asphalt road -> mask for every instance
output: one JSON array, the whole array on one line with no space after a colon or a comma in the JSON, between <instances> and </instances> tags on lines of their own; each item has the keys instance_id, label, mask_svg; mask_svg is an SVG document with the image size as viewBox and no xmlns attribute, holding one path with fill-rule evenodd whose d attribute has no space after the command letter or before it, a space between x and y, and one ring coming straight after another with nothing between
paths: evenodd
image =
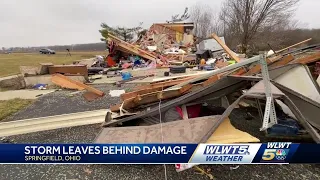
<instances>
[{"instance_id":1,"label":"asphalt road","mask_svg":"<svg viewBox=\"0 0 320 180\"><path fill-rule=\"evenodd\" d=\"M92 180L105 179L111 180L156 179L165 179L164 165L0 165L0 180L12 179L37 180L39 179L44 180L84 180L88 179ZM316 165L241 165L239 168L232 170L233 165L201 165L200 167L210 172L216 179L223 180L235 179L238 180L247 180L251 179L256 180L272 179L279 180L299 180L303 179L308 180L320 179L320 166ZM120 88L109 85L107 86L96 86L100 89L106 92L106 96L98 100L89 103L85 101L81 94L77 94L72 97L68 95L72 91L58 91L39 98L36 102L25 109L10 117L6 120L14 120L39 117L84 111L107 108L112 104L118 103L119 99L108 95L110 89L118 89ZM95 137L100 129L100 124L95 125L83 126L41 132L15 136L9 137L14 143L90 143ZM245 120L245 111L237 109L231 115L232 124L241 130L244 130L257 137L265 140L263 134L258 131L260 120L256 118L252 120ZM166 165L168 179L208 179L208 177L197 173L192 169L177 173L173 165ZM126 85L122 88L129 89L135 85Z\"/></svg>"}]
</instances>

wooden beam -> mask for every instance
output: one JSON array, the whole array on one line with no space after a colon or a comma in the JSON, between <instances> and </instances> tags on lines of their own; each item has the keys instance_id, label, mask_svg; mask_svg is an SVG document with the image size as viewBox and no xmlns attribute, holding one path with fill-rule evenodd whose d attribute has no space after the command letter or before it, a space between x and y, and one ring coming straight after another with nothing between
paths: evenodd
<instances>
[{"instance_id":1,"label":"wooden beam","mask_svg":"<svg viewBox=\"0 0 320 180\"><path fill-rule=\"evenodd\" d=\"M282 58L282 59L275 62L271 64L270 63L270 67L277 67L285 65L289 63L294 60L294 56L290 54L286 56Z\"/></svg>"},{"instance_id":2,"label":"wooden beam","mask_svg":"<svg viewBox=\"0 0 320 180\"><path fill-rule=\"evenodd\" d=\"M213 37L227 53L232 57L235 61L240 62L240 61L239 57L235 55L235 53L230 50L228 46L224 43L223 42L214 32L212 35L212 39Z\"/></svg>"},{"instance_id":3,"label":"wooden beam","mask_svg":"<svg viewBox=\"0 0 320 180\"><path fill-rule=\"evenodd\" d=\"M283 56L278 56L271 58L267 58L266 60L268 65L273 64L270 66L274 67L284 65L288 63L294 59L294 57L293 56L289 54L289 55L282 57ZM247 76L251 76L251 75L259 73L261 71L261 67L260 64L256 64L258 65L254 65L248 72L243 75Z\"/></svg>"},{"instance_id":4,"label":"wooden beam","mask_svg":"<svg viewBox=\"0 0 320 180\"><path fill-rule=\"evenodd\" d=\"M215 82L220 79L219 76L220 75L215 75L213 76L209 78L207 79L209 80L207 80L201 84L204 86L207 86Z\"/></svg>"},{"instance_id":5,"label":"wooden beam","mask_svg":"<svg viewBox=\"0 0 320 180\"><path fill-rule=\"evenodd\" d=\"M187 93L191 89L193 85L189 84L188 84L179 89L172 90L168 91L159 91L141 95L138 95L134 97L127 99L124 101L123 102L123 108L127 110L127 109L131 109L140 105L142 105L151 103L159 101L160 99L163 100L172 98L180 96ZM120 110L121 103L110 107L110 109L112 112L116 112Z\"/></svg>"},{"instance_id":6,"label":"wooden beam","mask_svg":"<svg viewBox=\"0 0 320 180\"><path fill-rule=\"evenodd\" d=\"M146 94L162 90L162 87L156 87L152 88L148 88L136 91L125 93L120 95L121 99L122 101L123 99L123 101L137 96L140 95Z\"/></svg>"},{"instance_id":7,"label":"wooden beam","mask_svg":"<svg viewBox=\"0 0 320 180\"><path fill-rule=\"evenodd\" d=\"M310 39L305 40L290 46L280 50L276 51L276 53L280 53L289 49L297 46L312 40L312 38L308 38Z\"/></svg>"},{"instance_id":8,"label":"wooden beam","mask_svg":"<svg viewBox=\"0 0 320 180\"><path fill-rule=\"evenodd\" d=\"M298 59L291 63L293 63L307 64L315 62L319 60L320 60L320 52L314 54L301 58Z\"/></svg>"},{"instance_id":9,"label":"wooden beam","mask_svg":"<svg viewBox=\"0 0 320 180\"><path fill-rule=\"evenodd\" d=\"M248 76L259 73L261 71L261 67L260 64L257 64L253 66L248 72L243 75ZM267 64L270 64L271 62L269 58L265 59L267 60Z\"/></svg>"},{"instance_id":10,"label":"wooden beam","mask_svg":"<svg viewBox=\"0 0 320 180\"><path fill-rule=\"evenodd\" d=\"M163 88L161 87L165 88L175 85L179 84L186 81L197 77L198 76L190 76L182 79L172 80L162 82L158 82L147 85L141 86L139 86L133 89L137 90L140 90L152 88Z\"/></svg>"},{"instance_id":11,"label":"wooden beam","mask_svg":"<svg viewBox=\"0 0 320 180\"><path fill-rule=\"evenodd\" d=\"M247 70L243 67L238 70L232 73L231 75L241 75L247 73Z\"/></svg>"}]
</instances>

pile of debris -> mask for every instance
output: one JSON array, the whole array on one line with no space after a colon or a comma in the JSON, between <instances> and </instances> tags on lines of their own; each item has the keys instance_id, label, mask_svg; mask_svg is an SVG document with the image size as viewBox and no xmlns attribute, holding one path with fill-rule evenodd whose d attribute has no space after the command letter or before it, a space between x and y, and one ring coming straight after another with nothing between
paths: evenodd
<instances>
[{"instance_id":1,"label":"pile of debris","mask_svg":"<svg viewBox=\"0 0 320 180\"><path fill-rule=\"evenodd\" d=\"M225 45L223 36L220 38L213 33L212 39L203 40L198 44L194 43L200 40L192 34L194 23L164 23L153 24L147 32L135 42L131 43L126 42L115 36L109 33L108 38L108 46L109 54L107 58L107 66L112 67L120 64L123 69L131 67L134 68L146 67L153 68L164 68L179 65L183 65L187 67L196 67L202 59L206 60L211 59L202 65L201 70L205 65L207 70L212 70L224 67L235 62L240 62L240 58ZM227 60L232 60L232 62L227 62Z\"/></svg>"},{"instance_id":2,"label":"pile of debris","mask_svg":"<svg viewBox=\"0 0 320 180\"><path fill-rule=\"evenodd\" d=\"M320 122L317 118L320 106L320 90L319 85L314 78L319 76L317 72L320 58L319 44L289 51L287 48L274 54L262 54L216 70L211 71L207 74L168 79L137 87L132 91L121 95L122 102L116 105L112 105L103 125L104 128L96 139L95 143L155 143L159 142L168 143L203 143L215 138L213 134L221 127L221 123L228 123L228 117L233 109L243 100L251 100L259 109L263 122L260 130L271 135L297 137L304 135L311 136L315 142L320 142L319 129L320 131ZM207 105L220 99L221 105L227 109L218 115L208 113ZM224 142L234 143L247 142L256 142L257 139L247 134L250 140L244 136L235 136L232 142L227 139L218 139ZM142 121L152 126L128 127L113 127L120 125L126 125L126 122ZM165 136L164 140L160 138L158 124L162 123L163 131ZM280 108L287 116L277 116L276 110ZM225 135L234 130L229 123L228 128L224 130ZM267 109L263 114L262 105ZM123 133L129 130L132 133Z\"/></svg>"}]
</instances>

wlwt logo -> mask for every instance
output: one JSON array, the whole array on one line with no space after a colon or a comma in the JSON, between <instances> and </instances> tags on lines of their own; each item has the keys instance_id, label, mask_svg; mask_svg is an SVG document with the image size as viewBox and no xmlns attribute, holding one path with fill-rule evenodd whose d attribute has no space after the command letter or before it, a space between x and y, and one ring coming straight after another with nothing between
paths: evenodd
<instances>
[{"instance_id":1,"label":"wlwt logo","mask_svg":"<svg viewBox=\"0 0 320 180\"><path fill-rule=\"evenodd\" d=\"M265 149L265 150L262 157L262 162L268 161L269 162L285 162L285 158L286 159L289 152L291 143L287 142L272 142L267 144L267 149Z\"/></svg>"}]
</instances>

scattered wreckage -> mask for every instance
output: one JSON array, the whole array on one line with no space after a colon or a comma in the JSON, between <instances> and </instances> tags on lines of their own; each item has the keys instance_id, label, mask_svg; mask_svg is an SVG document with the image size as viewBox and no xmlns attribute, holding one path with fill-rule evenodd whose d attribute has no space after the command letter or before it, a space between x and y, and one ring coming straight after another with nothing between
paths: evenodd
<instances>
[{"instance_id":1,"label":"scattered wreckage","mask_svg":"<svg viewBox=\"0 0 320 180\"><path fill-rule=\"evenodd\" d=\"M304 41L278 51L264 52L257 56L247 59L241 58L226 46L223 39L214 34L211 38L216 44L210 46L210 56L217 54L216 58L208 57L204 63L198 60L204 58L208 41L198 45L198 54L193 54L195 37L190 33L193 27L193 23L184 23L168 24L154 24L139 41L132 43L126 42L109 33L109 55L105 57L99 57L70 65L59 66L50 64L41 65L40 71L33 68L22 68L23 75L27 77L31 74L50 74L50 81L56 85L64 88L88 91L83 96L89 101L102 97L105 93L91 86L77 80L72 79L70 75L81 75L87 80L106 78L110 79L115 78L114 84L120 86L124 83L152 78L149 83L137 86L130 92L119 91L110 93L114 96L120 96L122 102L111 106L109 110L102 110L41 118L23 120L12 122L0 123L0 136L7 136L34 132L58 128L97 123L102 123L102 130L92 143L241 143L260 142L258 138L237 129L230 122L229 115L239 104L246 102L257 108L262 122L260 130L268 136L282 138L294 138L311 137L316 144L320 142L319 132L320 128L320 89L319 85L320 63L320 44L303 47L298 49L289 50L310 40ZM212 109L208 106L214 102L219 102L222 109ZM182 68L176 69L179 74L167 70L177 65ZM198 72L184 73L186 68L193 69ZM163 78L158 78L158 72L162 73ZM139 126L133 126L134 122L139 122Z\"/></svg>"}]
</instances>

